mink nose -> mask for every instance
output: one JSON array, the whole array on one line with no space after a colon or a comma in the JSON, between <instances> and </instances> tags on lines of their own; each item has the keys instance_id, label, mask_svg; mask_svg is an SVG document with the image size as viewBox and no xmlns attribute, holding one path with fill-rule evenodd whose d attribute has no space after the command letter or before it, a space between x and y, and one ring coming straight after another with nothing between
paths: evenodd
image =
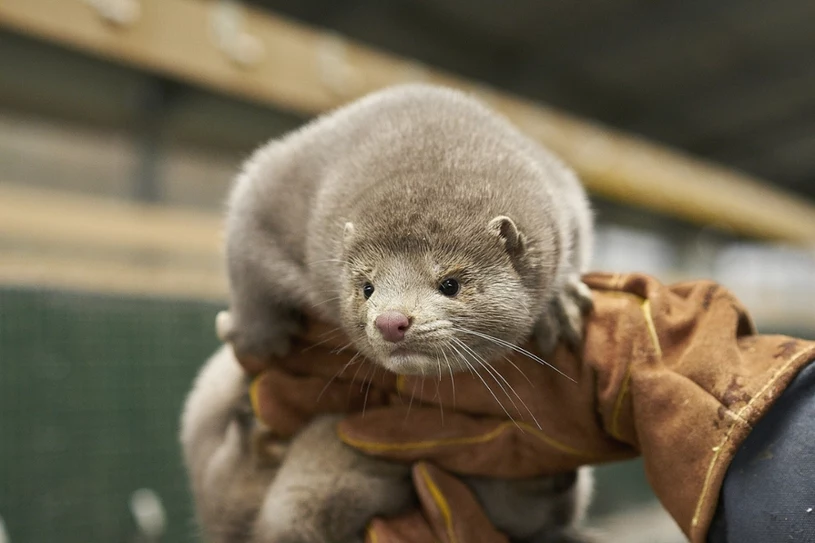
<instances>
[{"instance_id":1,"label":"mink nose","mask_svg":"<svg viewBox=\"0 0 815 543\"><path fill-rule=\"evenodd\" d=\"M402 313L397 311L386 311L379 315L375 320L375 324L385 340L394 343L402 341L405 337L405 333L410 326L411 323L408 317Z\"/></svg>"}]
</instances>

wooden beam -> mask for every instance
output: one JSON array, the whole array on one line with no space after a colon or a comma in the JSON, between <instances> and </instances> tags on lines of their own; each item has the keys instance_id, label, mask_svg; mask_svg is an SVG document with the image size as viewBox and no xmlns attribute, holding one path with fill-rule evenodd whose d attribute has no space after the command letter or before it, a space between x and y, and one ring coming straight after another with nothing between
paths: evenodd
<instances>
[{"instance_id":1,"label":"wooden beam","mask_svg":"<svg viewBox=\"0 0 815 543\"><path fill-rule=\"evenodd\" d=\"M137 204L52 190L38 189L9 184L0 184L0 284L58 288L118 294L131 294L225 301L228 295L221 250L221 216L166 207Z\"/></svg>"},{"instance_id":2,"label":"wooden beam","mask_svg":"<svg viewBox=\"0 0 815 543\"><path fill-rule=\"evenodd\" d=\"M97 251L139 253L163 252L174 255L178 259L218 262L221 244L221 218L214 214L159 206L141 205L119 200L96 198L62 191L30 188L20 185L0 183L0 236L30 245L47 244L64 247L80 245L93 247Z\"/></svg>"},{"instance_id":3,"label":"wooden beam","mask_svg":"<svg viewBox=\"0 0 815 543\"><path fill-rule=\"evenodd\" d=\"M235 35L248 54L248 64L234 60L214 38L213 21L217 20L219 0L141 0L141 16L130 25L109 24L86 2L57 0L1 0L0 25L70 47L251 100L311 115L323 112L379 88L406 81L423 80L474 91L530 135L558 153L580 173L588 188L596 194L701 224L719 225L748 236L807 244L815 244L815 205L770 187L759 180L673 152L653 144L462 79L409 61L363 47L330 33L318 31L260 10L246 8L244 32Z\"/></svg>"},{"instance_id":4,"label":"wooden beam","mask_svg":"<svg viewBox=\"0 0 815 543\"><path fill-rule=\"evenodd\" d=\"M119 261L102 257L81 259L64 255L26 254L0 249L0 286L12 287L47 288L127 296L144 296L221 302L225 304L228 298L226 283L222 275L208 270L192 269L159 263L139 263Z\"/></svg>"}]
</instances>

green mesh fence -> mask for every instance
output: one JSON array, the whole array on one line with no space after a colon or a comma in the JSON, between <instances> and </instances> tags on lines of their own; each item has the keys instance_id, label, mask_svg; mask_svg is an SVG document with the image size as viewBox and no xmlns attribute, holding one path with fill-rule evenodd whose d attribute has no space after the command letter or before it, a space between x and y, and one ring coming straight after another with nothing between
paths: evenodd
<instances>
[{"instance_id":1,"label":"green mesh fence","mask_svg":"<svg viewBox=\"0 0 815 543\"><path fill-rule=\"evenodd\" d=\"M4 521L12 543L120 543L135 541L136 529L128 504L131 494L142 487L154 490L161 499L169 520L163 543L198 541L177 436L181 405L197 369L217 345L212 325L219 306L209 303L159 299L129 298L40 290L0 289L0 516ZM599 486L593 513L606 514L653 499L636 462L601 468L597 474Z\"/></svg>"},{"instance_id":2,"label":"green mesh fence","mask_svg":"<svg viewBox=\"0 0 815 543\"><path fill-rule=\"evenodd\" d=\"M133 490L150 487L160 495L170 520L165 541L195 541L186 484L176 437L181 404L197 368L216 345L212 322L217 308L212 304L143 299L126 299L74 293L0 289L0 511L12 543L133 542L135 526L127 503Z\"/></svg>"}]
</instances>

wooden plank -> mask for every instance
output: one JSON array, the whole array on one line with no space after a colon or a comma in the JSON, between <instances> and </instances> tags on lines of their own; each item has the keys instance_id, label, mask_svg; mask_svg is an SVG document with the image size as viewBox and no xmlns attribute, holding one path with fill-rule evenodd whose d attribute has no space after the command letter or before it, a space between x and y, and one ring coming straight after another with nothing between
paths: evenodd
<instances>
[{"instance_id":1,"label":"wooden plank","mask_svg":"<svg viewBox=\"0 0 815 543\"><path fill-rule=\"evenodd\" d=\"M263 46L264 54L256 66L239 66L217 47L211 25L218 0L141 0L141 17L131 26L108 25L87 3L59 0L1 0L0 25L91 53L265 104L269 104L311 115L320 113L379 88L404 81L423 80L475 91L537 140L551 147L578 170L590 190L599 195L701 224L716 224L748 236L810 244L815 243L815 206L744 175L694 160L687 156L553 110L399 58L362 47L329 33L317 31L256 9L248 9L245 30Z\"/></svg>"},{"instance_id":2,"label":"wooden plank","mask_svg":"<svg viewBox=\"0 0 815 543\"><path fill-rule=\"evenodd\" d=\"M217 262L220 257L221 237L221 218L215 214L157 206L143 205L110 199L96 198L54 190L38 189L17 185L0 183L0 237L32 243L48 243L57 246L68 246L79 243L105 251L153 252L162 251L181 257Z\"/></svg>"},{"instance_id":3,"label":"wooden plank","mask_svg":"<svg viewBox=\"0 0 815 543\"><path fill-rule=\"evenodd\" d=\"M225 278L220 274L207 270L192 269L160 264L122 262L103 258L81 259L63 255L25 254L0 250L0 285L9 287L49 288L128 296L144 296L216 301L226 303L228 296Z\"/></svg>"},{"instance_id":4,"label":"wooden plank","mask_svg":"<svg viewBox=\"0 0 815 543\"><path fill-rule=\"evenodd\" d=\"M55 190L36 189L20 185L0 184L0 284L57 288L117 294L158 296L225 301L228 295L221 248L221 216L175 208L135 204Z\"/></svg>"}]
</instances>

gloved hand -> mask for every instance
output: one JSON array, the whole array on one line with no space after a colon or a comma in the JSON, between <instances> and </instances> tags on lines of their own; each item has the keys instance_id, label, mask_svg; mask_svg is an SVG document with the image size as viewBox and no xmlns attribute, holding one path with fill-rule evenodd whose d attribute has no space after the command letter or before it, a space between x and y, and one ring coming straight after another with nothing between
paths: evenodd
<instances>
[{"instance_id":1,"label":"gloved hand","mask_svg":"<svg viewBox=\"0 0 815 543\"><path fill-rule=\"evenodd\" d=\"M509 543L507 537L497 531L492 525L469 488L458 479L435 466L426 462L419 462L413 465L412 475L415 489L419 499L420 509L392 518L375 518L368 526L365 543Z\"/></svg>"},{"instance_id":2,"label":"gloved hand","mask_svg":"<svg viewBox=\"0 0 815 543\"><path fill-rule=\"evenodd\" d=\"M253 377L250 387L250 397L254 412L263 426L262 434L256 437L255 450L264 456L263 447L273 451L278 439L291 437L317 414L343 412L351 413L384 406L393 401L399 402L395 375L382 372L374 373L374 366L363 360L349 366L349 357L333 349L341 344L339 337L327 339L324 325L314 323L307 340L296 341L289 357L273 364L253 359L240 361L247 373ZM395 517L372 519L366 531L365 543L509 543L508 538L494 528L470 489L454 476L429 463L417 461L412 468L412 477L419 504L418 508ZM276 456L277 452L269 452L268 457Z\"/></svg>"},{"instance_id":3,"label":"gloved hand","mask_svg":"<svg viewBox=\"0 0 815 543\"><path fill-rule=\"evenodd\" d=\"M803 366L815 358L815 343L783 336L758 335L746 311L730 292L710 281L696 281L667 286L644 274L594 274L583 278L593 292L594 309L587 321L582 361L561 346L550 362L578 382L573 382L517 356L512 361L529 377L529 382L509 365L498 368L520 396L507 411L526 422L514 425L494 407L496 402L480 383L465 375L456 378L456 414L451 413L452 396L436 393L433 384L410 378L400 380L399 390L414 391L425 407L413 408L408 421L403 407L373 409L364 416L354 414L341 423L340 435L346 443L372 455L409 462L427 460L453 473L521 477L563 471L585 464L604 462L641 453L647 476L658 498L693 543L702 543L714 514L721 484L734 453L753 427ZM445 407L444 424L438 413Z\"/></svg>"},{"instance_id":4,"label":"gloved hand","mask_svg":"<svg viewBox=\"0 0 815 543\"><path fill-rule=\"evenodd\" d=\"M451 511L461 507L483 521L483 513L466 505L472 497L460 483L449 486L447 474L524 477L567 471L579 466L628 458L641 454L655 494L693 543L702 543L715 510L721 484L732 457L753 426L806 363L815 358L815 343L782 336L757 335L747 312L727 290L710 281L696 281L667 286L644 274L592 274L583 279L593 291L594 309L587 319L582 359L560 346L549 362L563 374L518 353L493 366L502 377L485 372L479 377L464 373L445 379L396 378L359 359L347 367L350 356L330 352L347 341L332 337L316 322L303 345L308 345L261 374L252 387L255 411L276 435L288 436L317 412L351 412L338 429L345 443L371 455L418 464L413 473L419 493L423 479L415 477L418 466L437 465L444 488L464 488L446 500ZM404 525L426 526L415 517L376 521L371 525L388 534ZM422 517L431 527L430 514L446 509L424 499ZM485 528L460 541L491 541ZM256 374L258 366L246 368ZM534 352L532 343L523 347Z\"/></svg>"}]
</instances>

